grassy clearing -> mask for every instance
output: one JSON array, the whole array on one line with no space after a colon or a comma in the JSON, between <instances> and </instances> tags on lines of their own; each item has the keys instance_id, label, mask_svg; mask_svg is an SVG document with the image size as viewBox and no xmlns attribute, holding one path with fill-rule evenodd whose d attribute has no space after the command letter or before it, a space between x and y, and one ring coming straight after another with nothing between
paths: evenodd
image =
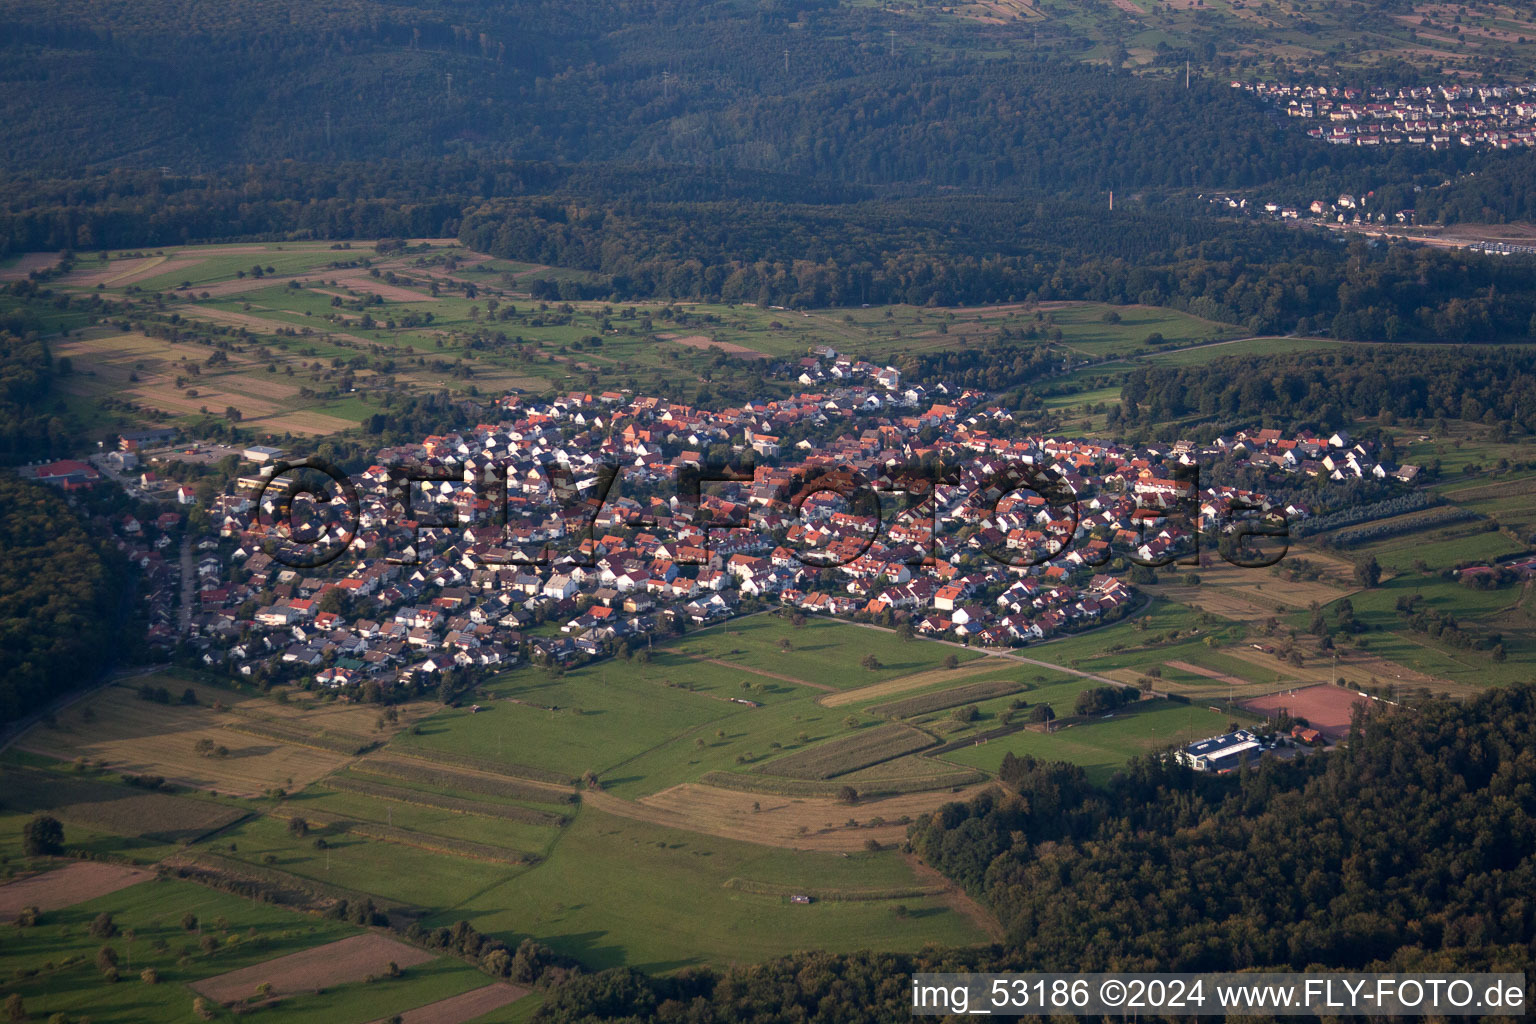
<instances>
[{"instance_id":1,"label":"grassy clearing","mask_svg":"<svg viewBox=\"0 0 1536 1024\"><path fill-rule=\"evenodd\" d=\"M915 884L911 870L895 852L840 854L783 850L672 829L606 814L586 806L549 857L516 882L473 894L464 904L438 916L445 923L466 916L478 929L510 938L529 934L596 967L628 964L655 971L694 965L756 961L802 948L912 950L930 941L942 945L963 945L982 940L973 924L932 897L902 900L911 913L898 918L890 901L792 906L777 898L730 892L723 885L734 876L790 886L905 888Z\"/></svg>"},{"instance_id":2,"label":"grassy clearing","mask_svg":"<svg viewBox=\"0 0 1536 1024\"><path fill-rule=\"evenodd\" d=\"M1069 762L1083 767L1095 782L1104 782L1131 757L1223 732L1233 715L1213 712L1202 706L1152 700L1116 713L1114 717L1060 728L1050 733L1026 730L946 754L948 760L996 772L1005 753Z\"/></svg>"},{"instance_id":3,"label":"grassy clearing","mask_svg":"<svg viewBox=\"0 0 1536 1024\"><path fill-rule=\"evenodd\" d=\"M775 615L757 615L706 628L684 638L671 649L680 653L738 663L837 689L845 689L939 667L947 656L954 654L962 664L982 655L919 639L904 641L890 631L867 629L829 619L811 618L800 628L793 627L788 620ZM866 655L874 655L880 666L872 671L859 664Z\"/></svg>"}]
</instances>

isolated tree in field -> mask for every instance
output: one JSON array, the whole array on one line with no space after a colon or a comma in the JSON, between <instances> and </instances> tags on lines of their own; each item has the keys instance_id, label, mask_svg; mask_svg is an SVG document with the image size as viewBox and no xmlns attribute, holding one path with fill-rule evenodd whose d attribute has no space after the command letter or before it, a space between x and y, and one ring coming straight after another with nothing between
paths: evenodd
<instances>
[{"instance_id":1,"label":"isolated tree in field","mask_svg":"<svg viewBox=\"0 0 1536 1024\"><path fill-rule=\"evenodd\" d=\"M195 914L189 912L184 914L181 920L181 925L183 929L189 932L197 930L199 925L198 920Z\"/></svg>"},{"instance_id":2,"label":"isolated tree in field","mask_svg":"<svg viewBox=\"0 0 1536 1024\"><path fill-rule=\"evenodd\" d=\"M50 816L43 815L32 818L23 828L24 852L27 856L57 855L63 851L64 835L62 825L58 820Z\"/></svg>"},{"instance_id":3,"label":"isolated tree in field","mask_svg":"<svg viewBox=\"0 0 1536 1024\"><path fill-rule=\"evenodd\" d=\"M1054 710L1048 705L1043 703L1034 706L1031 711L1030 718L1032 722L1039 724L1048 723L1056 717Z\"/></svg>"},{"instance_id":4,"label":"isolated tree in field","mask_svg":"<svg viewBox=\"0 0 1536 1024\"><path fill-rule=\"evenodd\" d=\"M837 799L841 802L849 804L857 803L858 798L858 794L856 789L850 785L842 785L837 791Z\"/></svg>"},{"instance_id":5,"label":"isolated tree in field","mask_svg":"<svg viewBox=\"0 0 1536 1024\"><path fill-rule=\"evenodd\" d=\"M195 1015L205 1021L213 1020L215 1016L215 1012L212 1008L208 1000L203 997L198 997L194 999L192 1008Z\"/></svg>"},{"instance_id":6,"label":"isolated tree in field","mask_svg":"<svg viewBox=\"0 0 1536 1024\"><path fill-rule=\"evenodd\" d=\"M89 932L92 937L100 939L107 939L115 937L118 933L118 928L111 913L103 911L97 915L89 927Z\"/></svg>"},{"instance_id":7,"label":"isolated tree in field","mask_svg":"<svg viewBox=\"0 0 1536 1024\"><path fill-rule=\"evenodd\" d=\"M291 836L302 837L308 834L309 828L307 820L301 817L295 817L290 820L288 826L288 831Z\"/></svg>"},{"instance_id":8,"label":"isolated tree in field","mask_svg":"<svg viewBox=\"0 0 1536 1024\"><path fill-rule=\"evenodd\" d=\"M957 722L963 724L973 722L979 717L979 711L977 707L973 705L963 705L952 710L952 718Z\"/></svg>"},{"instance_id":9,"label":"isolated tree in field","mask_svg":"<svg viewBox=\"0 0 1536 1024\"><path fill-rule=\"evenodd\" d=\"M11 1024L20 1024L28 1020L22 997L16 993L10 993L4 1003L5 1020Z\"/></svg>"},{"instance_id":10,"label":"isolated tree in field","mask_svg":"<svg viewBox=\"0 0 1536 1024\"><path fill-rule=\"evenodd\" d=\"M865 655L860 661L860 665L867 670L874 671L878 670L882 665L874 654L870 653Z\"/></svg>"},{"instance_id":11,"label":"isolated tree in field","mask_svg":"<svg viewBox=\"0 0 1536 1024\"><path fill-rule=\"evenodd\" d=\"M111 946L104 945L98 949L96 957L96 967L104 974L115 969L118 963L118 956L116 952Z\"/></svg>"},{"instance_id":12,"label":"isolated tree in field","mask_svg":"<svg viewBox=\"0 0 1536 1024\"><path fill-rule=\"evenodd\" d=\"M1374 555L1369 555L1355 564L1354 578L1357 585L1368 588L1375 587L1379 584L1381 576L1381 569Z\"/></svg>"},{"instance_id":13,"label":"isolated tree in field","mask_svg":"<svg viewBox=\"0 0 1536 1024\"><path fill-rule=\"evenodd\" d=\"M954 653L947 654L943 662L944 668L951 670L956 669L959 663L958 658Z\"/></svg>"}]
</instances>

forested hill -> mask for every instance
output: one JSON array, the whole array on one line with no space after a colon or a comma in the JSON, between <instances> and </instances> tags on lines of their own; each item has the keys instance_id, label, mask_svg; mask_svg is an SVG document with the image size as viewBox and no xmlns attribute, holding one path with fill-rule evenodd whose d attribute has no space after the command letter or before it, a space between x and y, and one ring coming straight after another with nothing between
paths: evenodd
<instances>
[{"instance_id":1,"label":"forested hill","mask_svg":"<svg viewBox=\"0 0 1536 1024\"><path fill-rule=\"evenodd\" d=\"M319 162L474 155L483 158L743 168L841 182L992 189L1231 188L1275 181L1367 189L1408 179L1432 183L1503 156L1388 146L1393 152L1318 145L1217 75L1196 78L1189 89L1171 75L1089 67L1051 45L1052 25L1006 26L958 23L910 37L911 20L876 7L824 0L598 0L579 4L502 0L450 5L423 0L356 0L334 5L272 0L220 5L181 0L118 2L11 0L0 8L0 117L8 128L0 169L19 172L165 166L176 175L287 159Z\"/></svg>"}]
</instances>

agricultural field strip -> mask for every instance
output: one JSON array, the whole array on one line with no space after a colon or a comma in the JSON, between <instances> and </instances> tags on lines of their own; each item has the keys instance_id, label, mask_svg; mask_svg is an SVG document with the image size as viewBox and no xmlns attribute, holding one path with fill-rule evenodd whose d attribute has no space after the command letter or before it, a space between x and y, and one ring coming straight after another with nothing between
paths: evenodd
<instances>
[{"instance_id":1,"label":"agricultural field strip","mask_svg":"<svg viewBox=\"0 0 1536 1024\"><path fill-rule=\"evenodd\" d=\"M231 711L235 714L251 716L248 721L228 722L225 727L229 730L253 736L349 756L358 756L377 744L379 740L369 740L356 737L346 737L302 729L276 720L262 718L245 711Z\"/></svg>"},{"instance_id":2,"label":"agricultural field strip","mask_svg":"<svg viewBox=\"0 0 1536 1024\"><path fill-rule=\"evenodd\" d=\"M518 986L497 982L440 1000L409 1009L390 1018L377 1020L371 1024L391 1024L397 1020L400 1024L457 1024L480 1019L525 996L530 990Z\"/></svg>"},{"instance_id":3,"label":"agricultural field strip","mask_svg":"<svg viewBox=\"0 0 1536 1024\"><path fill-rule=\"evenodd\" d=\"M830 741L783 756L755 769L759 773L798 779L825 780L933 746L938 742L928 733L903 725L893 723L863 730L857 734Z\"/></svg>"},{"instance_id":4,"label":"agricultural field strip","mask_svg":"<svg viewBox=\"0 0 1536 1024\"><path fill-rule=\"evenodd\" d=\"M7 807L51 811L67 820L113 833L169 842L192 841L223 829L248 816L246 812L209 801L21 768L7 767L2 777Z\"/></svg>"},{"instance_id":5,"label":"agricultural field strip","mask_svg":"<svg viewBox=\"0 0 1536 1024\"><path fill-rule=\"evenodd\" d=\"M248 883L255 882L267 887L282 890L299 900L317 897L327 900L355 903L371 900L386 911L397 911L419 914L425 909L404 901L301 875L265 864L257 864L218 853L206 847L196 847L163 860L163 866L177 873L183 872L195 879L199 873L213 877L221 887L232 881Z\"/></svg>"},{"instance_id":6,"label":"agricultural field strip","mask_svg":"<svg viewBox=\"0 0 1536 1024\"><path fill-rule=\"evenodd\" d=\"M433 954L379 934L370 932L194 982L190 987L215 1002L227 1004L249 997L260 984L271 984L273 994L293 993L362 980L370 976L383 976L390 961L403 968L421 965L436 958Z\"/></svg>"},{"instance_id":7,"label":"agricultural field strip","mask_svg":"<svg viewBox=\"0 0 1536 1024\"><path fill-rule=\"evenodd\" d=\"M448 767L494 777L500 777L551 789L570 789L576 781L569 776L546 769L424 747L413 747L408 751L390 748L397 764L402 760L423 762L423 766Z\"/></svg>"},{"instance_id":8,"label":"agricultural field strip","mask_svg":"<svg viewBox=\"0 0 1536 1024\"><path fill-rule=\"evenodd\" d=\"M733 877L721 884L723 888L756 895L787 897L792 895L801 894L820 900L832 902L900 899L944 894L949 891L949 886L938 883L900 887L872 887L868 888L800 886Z\"/></svg>"},{"instance_id":9,"label":"agricultural field strip","mask_svg":"<svg viewBox=\"0 0 1536 1024\"><path fill-rule=\"evenodd\" d=\"M727 660L678 650L676 653L693 660L731 669L745 671L760 676L831 693L836 693L838 688L825 684L817 683Z\"/></svg>"},{"instance_id":10,"label":"agricultural field strip","mask_svg":"<svg viewBox=\"0 0 1536 1024\"><path fill-rule=\"evenodd\" d=\"M10 922L26 907L36 906L45 912L104 896L155 877L151 871L104 862L78 861L0 886L0 923Z\"/></svg>"},{"instance_id":11,"label":"agricultural field strip","mask_svg":"<svg viewBox=\"0 0 1536 1024\"><path fill-rule=\"evenodd\" d=\"M1010 667L986 657L952 669L929 669L861 687L840 691L826 697L818 698L818 702L825 707L842 707L934 686L948 682L956 682L983 673L1004 670Z\"/></svg>"},{"instance_id":12,"label":"agricultural field strip","mask_svg":"<svg viewBox=\"0 0 1536 1024\"><path fill-rule=\"evenodd\" d=\"M536 825L563 826L569 819L557 813L509 804L498 804L424 792L403 787L337 775L324 780L324 787L400 803L450 811L461 814L516 821Z\"/></svg>"},{"instance_id":13,"label":"agricultural field strip","mask_svg":"<svg viewBox=\"0 0 1536 1024\"><path fill-rule=\"evenodd\" d=\"M479 860L516 865L529 863L537 859L537 855L524 851L509 849L366 820L336 813L306 810L301 815L293 808L284 806L270 812L273 818L291 821L302 817L307 823L353 835L439 853Z\"/></svg>"},{"instance_id":14,"label":"agricultural field strip","mask_svg":"<svg viewBox=\"0 0 1536 1024\"><path fill-rule=\"evenodd\" d=\"M866 710L871 714L894 718L907 718L974 702L1018 693L1024 690L1023 683L1007 680L996 680L968 684L934 693L914 697L890 703L871 706Z\"/></svg>"},{"instance_id":15,"label":"agricultural field strip","mask_svg":"<svg viewBox=\"0 0 1536 1024\"><path fill-rule=\"evenodd\" d=\"M831 797L848 781L799 779L716 770L704 773L698 780L700 784L747 793L802 798ZM862 794L873 796L892 796L963 787L984 779L986 773L960 768L951 768L947 762L942 762L949 770L929 776L908 777L888 779L860 778L855 788Z\"/></svg>"}]
</instances>

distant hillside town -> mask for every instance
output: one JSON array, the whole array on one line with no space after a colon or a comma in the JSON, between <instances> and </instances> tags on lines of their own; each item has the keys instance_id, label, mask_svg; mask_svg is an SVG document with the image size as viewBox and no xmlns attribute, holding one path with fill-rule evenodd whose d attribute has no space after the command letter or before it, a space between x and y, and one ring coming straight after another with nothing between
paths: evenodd
<instances>
[{"instance_id":1,"label":"distant hillside town","mask_svg":"<svg viewBox=\"0 0 1536 1024\"><path fill-rule=\"evenodd\" d=\"M1459 84L1451 81L1416 87L1366 89L1290 84L1233 82L1232 88L1245 90L1276 106L1288 116L1304 121L1308 137L1333 144L1367 146L1486 147L1508 150L1536 146L1536 84L1502 85Z\"/></svg>"}]
</instances>

